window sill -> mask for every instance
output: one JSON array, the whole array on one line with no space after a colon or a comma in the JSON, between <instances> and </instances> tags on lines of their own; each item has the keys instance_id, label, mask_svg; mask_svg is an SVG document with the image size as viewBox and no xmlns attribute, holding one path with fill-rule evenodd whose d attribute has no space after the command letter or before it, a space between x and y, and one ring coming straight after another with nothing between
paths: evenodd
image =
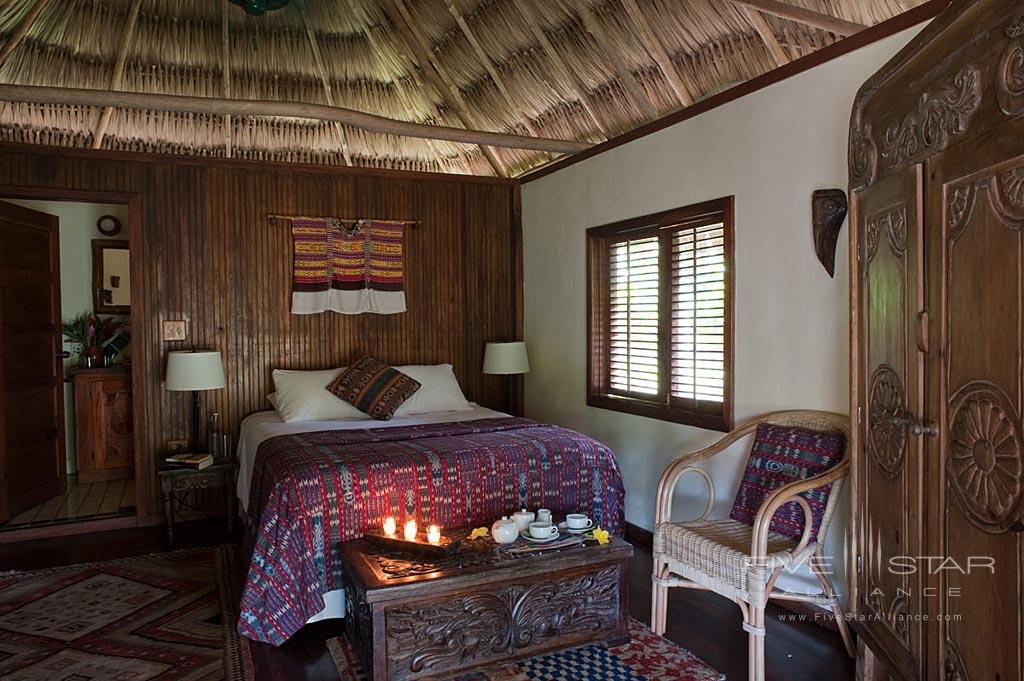
<instances>
[{"instance_id":1,"label":"window sill","mask_svg":"<svg viewBox=\"0 0 1024 681\"><path fill-rule=\"evenodd\" d=\"M590 394L587 399L588 406L626 413L715 431L728 432L732 430L731 420L719 415L696 412L675 407L634 398L603 394Z\"/></svg>"}]
</instances>

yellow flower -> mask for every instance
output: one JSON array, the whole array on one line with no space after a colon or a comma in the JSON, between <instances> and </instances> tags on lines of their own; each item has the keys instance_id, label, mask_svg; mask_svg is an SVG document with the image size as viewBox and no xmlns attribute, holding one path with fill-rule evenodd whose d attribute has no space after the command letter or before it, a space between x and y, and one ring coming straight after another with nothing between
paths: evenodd
<instances>
[{"instance_id":1,"label":"yellow flower","mask_svg":"<svg viewBox=\"0 0 1024 681\"><path fill-rule=\"evenodd\" d=\"M610 532L599 527L598 527L593 530L593 536L597 541L599 545L604 545L609 543L610 539Z\"/></svg>"},{"instance_id":2,"label":"yellow flower","mask_svg":"<svg viewBox=\"0 0 1024 681\"><path fill-rule=\"evenodd\" d=\"M475 540L479 538L485 537L489 535L489 530L485 527L479 527L472 530L469 537L470 540Z\"/></svg>"}]
</instances>

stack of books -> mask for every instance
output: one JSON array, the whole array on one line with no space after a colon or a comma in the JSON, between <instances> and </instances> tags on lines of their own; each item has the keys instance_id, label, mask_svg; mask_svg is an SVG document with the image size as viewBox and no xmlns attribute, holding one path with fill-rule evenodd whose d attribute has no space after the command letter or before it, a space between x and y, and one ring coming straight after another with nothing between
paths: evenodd
<instances>
[{"instance_id":1,"label":"stack of books","mask_svg":"<svg viewBox=\"0 0 1024 681\"><path fill-rule=\"evenodd\" d=\"M210 454L183 453L166 457L165 462L170 466L200 470L212 465L214 462L213 456Z\"/></svg>"}]
</instances>

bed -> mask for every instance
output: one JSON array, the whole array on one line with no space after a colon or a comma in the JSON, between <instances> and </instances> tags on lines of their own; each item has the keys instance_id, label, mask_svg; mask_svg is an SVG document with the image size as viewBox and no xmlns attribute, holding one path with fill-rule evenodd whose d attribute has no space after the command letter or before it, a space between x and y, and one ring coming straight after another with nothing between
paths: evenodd
<instances>
[{"instance_id":1,"label":"bed","mask_svg":"<svg viewBox=\"0 0 1024 681\"><path fill-rule=\"evenodd\" d=\"M238 449L240 467L237 491L246 521L245 553L250 559L240 607L239 632L254 640L280 645L308 622L345 615L343 585L337 553L338 542L359 537L367 528L379 528L385 516L409 517L447 527L490 525L494 519L523 507L548 507L557 513L582 510L615 534L623 531L623 483L613 455L607 447L576 432L472 405L468 410L399 417L387 422L359 419L285 423L275 410L250 415L241 426Z\"/></svg>"}]
</instances>

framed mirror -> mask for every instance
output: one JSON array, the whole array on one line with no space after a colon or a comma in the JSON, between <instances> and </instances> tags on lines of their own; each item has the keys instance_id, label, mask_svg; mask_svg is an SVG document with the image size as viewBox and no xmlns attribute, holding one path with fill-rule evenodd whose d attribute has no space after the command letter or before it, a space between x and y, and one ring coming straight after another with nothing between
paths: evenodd
<instances>
[{"instance_id":1,"label":"framed mirror","mask_svg":"<svg viewBox=\"0 0 1024 681\"><path fill-rule=\"evenodd\" d=\"M92 244L93 287L94 311L98 314L128 315L130 311L131 297L131 283L129 249L129 242L125 240L93 239Z\"/></svg>"}]
</instances>

